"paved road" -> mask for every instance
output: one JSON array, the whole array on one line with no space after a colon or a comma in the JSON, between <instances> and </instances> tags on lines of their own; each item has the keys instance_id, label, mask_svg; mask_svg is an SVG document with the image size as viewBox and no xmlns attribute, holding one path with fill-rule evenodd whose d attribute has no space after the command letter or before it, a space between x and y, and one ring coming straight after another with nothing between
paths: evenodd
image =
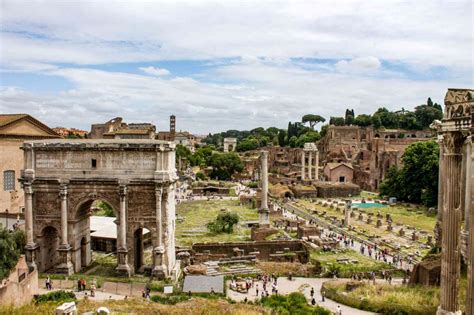
<instances>
[{"instance_id":1,"label":"paved road","mask_svg":"<svg viewBox=\"0 0 474 315\"><path fill-rule=\"evenodd\" d=\"M360 310L338 303L327 298L323 303L320 291L323 283L333 279L325 278L304 278L294 277L291 281L284 277L280 277L277 282L278 294L288 294L294 292L302 292L308 300L308 304L311 300L310 293L312 287L314 288L317 304L326 308L333 312L336 312L338 304L341 308L343 315L362 315L377 314L370 312ZM239 293L229 289L227 291L227 297L228 297L236 301L243 301L246 296L248 300L252 301L256 299L256 290L254 286L247 294ZM262 288L262 282L257 282L261 293ZM271 284L267 290L271 291ZM229 285L230 281L226 284Z\"/></svg>"}]
</instances>

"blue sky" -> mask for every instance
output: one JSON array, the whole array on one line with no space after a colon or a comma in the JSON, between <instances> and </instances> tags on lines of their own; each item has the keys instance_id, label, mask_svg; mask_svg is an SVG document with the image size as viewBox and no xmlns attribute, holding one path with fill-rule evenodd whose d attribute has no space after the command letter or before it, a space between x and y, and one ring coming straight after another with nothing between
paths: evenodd
<instances>
[{"instance_id":1,"label":"blue sky","mask_svg":"<svg viewBox=\"0 0 474 315\"><path fill-rule=\"evenodd\" d=\"M426 101L429 96L441 104L447 87L473 87L473 41L472 2L465 0L454 1L428 0L415 2L398 0L374 1L344 0L336 1L129 1L23 1L3 0L0 4L0 113L27 112L51 126L65 126L89 129L91 124L122 116L127 122L154 122L160 130L168 128L168 115L176 114L179 129L201 134L232 129L249 129L259 126L285 127L289 120L295 121L308 112L328 117L343 114L346 107L353 108L357 114L374 112L379 106L410 109Z\"/></svg>"}]
</instances>

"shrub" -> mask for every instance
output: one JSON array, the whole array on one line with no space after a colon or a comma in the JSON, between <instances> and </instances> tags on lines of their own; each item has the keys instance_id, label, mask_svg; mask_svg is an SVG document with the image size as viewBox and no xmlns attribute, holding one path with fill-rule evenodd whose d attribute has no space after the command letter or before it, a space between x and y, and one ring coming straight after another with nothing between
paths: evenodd
<instances>
[{"instance_id":1,"label":"shrub","mask_svg":"<svg viewBox=\"0 0 474 315\"><path fill-rule=\"evenodd\" d=\"M217 233L224 233L222 232L229 233L229 234L233 232L233 226L239 222L239 218L237 214L229 212L224 212L226 213L220 213L217 217L215 221L213 222L208 223L207 228L208 228L210 232Z\"/></svg>"},{"instance_id":2,"label":"shrub","mask_svg":"<svg viewBox=\"0 0 474 315\"><path fill-rule=\"evenodd\" d=\"M175 295L165 296L159 295L155 295L150 298L152 301L157 303L170 305L174 305L181 302L189 300L189 297L186 295Z\"/></svg>"},{"instance_id":3,"label":"shrub","mask_svg":"<svg viewBox=\"0 0 474 315\"><path fill-rule=\"evenodd\" d=\"M298 292L295 292L288 295L274 295L267 297L263 297L260 302L262 305L273 309L275 313L283 315L303 315L307 314L320 315L329 315L332 313L330 311L324 308L319 306L313 307L308 304L304 295Z\"/></svg>"},{"instance_id":4,"label":"shrub","mask_svg":"<svg viewBox=\"0 0 474 315\"><path fill-rule=\"evenodd\" d=\"M60 291L55 291L44 294L37 296L34 298L35 302L39 303L50 302L48 301L60 302L64 303L65 302L76 301L76 297L74 293L70 291L58 290Z\"/></svg>"}]
</instances>

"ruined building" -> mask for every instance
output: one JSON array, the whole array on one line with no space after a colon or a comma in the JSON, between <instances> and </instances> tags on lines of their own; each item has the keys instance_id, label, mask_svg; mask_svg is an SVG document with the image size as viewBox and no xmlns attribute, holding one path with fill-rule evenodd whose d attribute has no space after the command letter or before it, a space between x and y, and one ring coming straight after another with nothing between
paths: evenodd
<instances>
[{"instance_id":1,"label":"ruined building","mask_svg":"<svg viewBox=\"0 0 474 315\"><path fill-rule=\"evenodd\" d=\"M348 167L353 167L353 177L352 181L363 189L368 190L377 190L385 177L390 167L395 166L400 166L402 156L406 148L411 144L420 141L432 140L435 135L433 131L426 130L381 129L376 130L372 127L346 126L336 126L332 125L328 127L326 135L320 141L318 146L320 153L321 165L328 165L332 168L338 167L339 169L341 164L331 164L334 163L343 163Z\"/></svg>"}]
</instances>

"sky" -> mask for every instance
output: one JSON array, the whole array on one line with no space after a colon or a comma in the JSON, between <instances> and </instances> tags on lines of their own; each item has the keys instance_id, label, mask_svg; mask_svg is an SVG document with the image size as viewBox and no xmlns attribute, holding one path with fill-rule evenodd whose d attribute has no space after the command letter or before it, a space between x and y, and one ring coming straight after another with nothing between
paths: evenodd
<instances>
[{"instance_id":1,"label":"sky","mask_svg":"<svg viewBox=\"0 0 474 315\"><path fill-rule=\"evenodd\" d=\"M299 121L305 113L319 114L326 118L343 115L346 108L354 109L355 114L372 113L383 106L395 111L402 108L411 110L429 97L442 105L447 88L474 88L473 2L469 0L427 0L407 1L393 0L231 1L103 1L42 1L0 0L0 113L28 113L50 126L74 127L89 130L91 124L105 122L117 116L123 117L126 122L153 122L159 130L168 130L170 114L177 116L177 129L199 134L213 133L232 129L247 130L261 126L286 128L288 121Z\"/></svg>"}]
</instances>

